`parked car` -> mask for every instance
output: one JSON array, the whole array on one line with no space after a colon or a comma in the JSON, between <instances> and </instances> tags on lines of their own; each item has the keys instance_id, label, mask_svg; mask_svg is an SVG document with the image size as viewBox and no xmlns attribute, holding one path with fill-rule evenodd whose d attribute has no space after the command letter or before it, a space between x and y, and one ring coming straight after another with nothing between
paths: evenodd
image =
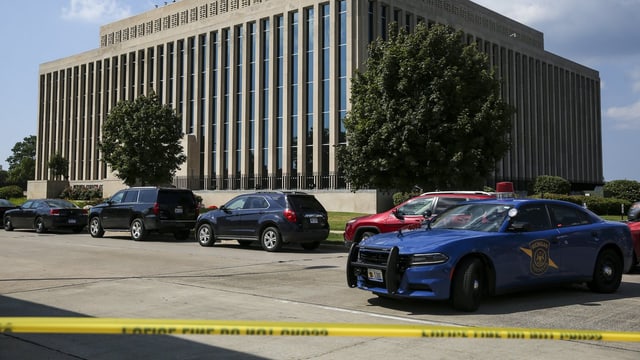
<instances>
[{"instance_id":1,"label":"parked car","mask_svg":"<svg viewBox=\"0 0 640 360\"><path fill-rule=\"evenodd\" d=\"M28 200L19 207L5 211L3 218L4 230L11 231L15 229L35 229L37 233L43 233L50 229L70 229L74 232L78 233L82 231L87 224L87 211L68 201L63 199L36 199L32 200Z\"/></svg>"},{"instance_id":2,"label":"parked car","mask_svg":"<svg viewBox=\"0 0 640 360\"><path fill-rule=\"evenodd\" d=\"M631 234L628 226L620 222L605 221L590 211L574 204L558 200L510 199L469 201L451 208L437 217L434 221L423 228L376 235L364 240L350 249L347 264L347 284L371 292L379 296L441 300L450 300L454 308L465 311L475 311L484 296L562 283L586 283L591 290L602 293L615 292L621 284L622 274L630 270L633 254Z\"/></svg>"},{"instance_id":3,"label":"parked car","mask_svg":"<svg viewBox=\"0 0 640 360\"><path fill-rule=\"evenodd\" d=\"M129 231L132 239L137 241L144 240L147 235L152 232L165 233L173 233L176 239L183 240L188 238L199 214L199 207L197 199L191 190L163 187L133 187L119 191L104 203L92 207L89 212L89 231L92 237L98 238L103 237L105 231Z\"/></svg>"},{"instance_id":4,"label":"parked car","mask_svg":"<svg viewBox=\"0 0 640 360\"><path fill-rule=\"evenodd\" d=\"M630 207L627 214L628 217L628 221L640 221L640 202L634 202Z\"/></svg>"},{"instance_id":5,"label":"parked car","mask_svg":"<svg viewBox=\"0 0 640 360\"><path fill-rule=\"evenodd\" d=\"M627 224L630 229L633 242L634 253L633 260L633 265L640 265L640 218L635 221L628 221Z\"/></svg>"},{"instance_id":6,"label":"parked car","mask_svg":"<svg viewBox=\"0 0 640 360\"><path fill-rule=\"evenodd\" d=\"M0 217L4 215L5 211L17 208L17 205L14 204L8 200L4 199L0 199Z\"/></svg>"},{"instance_id":7,"label":"parked car","mask_svg":"<svg viewBox=\"0 0 640 360\"><path fill-rule=\"evenodd\" d=\"M343 235L345 246L349 247L352 243L357 243L364 239L376 234L390 232L402 229L408 229L418 227L425 219L440 213L449 207L456 204L467 200L492 198L496 195L487 192L477 191L449 191L445 192L429 192L412 198L402 203L391 209L381 213L353 218L346 223Z\"/></svg>"},{"instance_id":8,"label":"parked car","mask_svg":"<svg viewBox=\"0 0 640 360\"><path fill-rule=\"evenodd\" d=\"M328 237L329 231L328 214L324 207L313 195L301 192L256 192L237 196L219 208L200 215L197 222L195 236L201 246L211 246L216 242L222 240L237 240L241 246L248 246L255 241L259 241L263 249L271 252L280 250L284 244L293 243L298 243L306 250L314 250Z\"/></svg>"}]
</instances>

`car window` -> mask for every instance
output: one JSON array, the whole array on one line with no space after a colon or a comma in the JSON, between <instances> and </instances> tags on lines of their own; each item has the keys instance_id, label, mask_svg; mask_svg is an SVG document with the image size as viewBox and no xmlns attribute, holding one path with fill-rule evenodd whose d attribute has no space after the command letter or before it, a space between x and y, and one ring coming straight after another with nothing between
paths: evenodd
<instances>
[{"instance_id":1,"label":"car window","mask_svg":"<svg viewBox=\"0 0 640 360\"><path fill-rule=\"evenodd\" d=\"M137 190L127 190L125 194L123 200L124 203L128 203L137 202L138 198L139 191Z\"/></svg>"},{"instance_id":2,"label":"car window","mask_svg":"<svg viewBox=\"0 0 640 360\"><path fill-rule=\"evenodd\" d=\"M154 203L156 200L156 190L154 189L143 189L139 191L138 200L138 202L143 203Z\"/></svg>"},{"instance_id":3,"label":"car window","mask_svg":"<svg viewBox=\"0 0 640 360\"><path fill-rule=\"evenodd\" d=\"M591 221L586 213L578 209L567 206L556 204L552 204L554 205L550 205L550 209L553 219L553 223L558 227L565 227L578 225L582 225L591 223Z\"/></svg>"},{"instance_id":4,"label":"car window","mask_svg":"<svg viewBox=\"0 0 640 360\"><path fill-rule=\"evenodd\" d=\"M523 206L518 209L518 214L514 217L513 222L520 222L528 224L525 230L528 231L540 231L549 229L552 227L546 207L544 204L532 204L530 205Z\"/></svg>"},{"instance_id":5,"label":"car window","mask_svg":"<svg viewBox=\"0 0 640 360\"><path fill-rule=\"evenodd\" d=\"M248 198L246 197L242 197L231 200L229 203L228 202L225 206L226 209L230 210L234 210L243 209L244 205Z\"/></svg>"},{"instance_id":6,"label":"car window","mask_svg":"<svg viewBox=\"0 0 640 360\"><path fill-rule=\"evenodd\" d=\"M268 207L268 203L267 202L263 197L259 196L253 196L248 198L244 205L243 209L263 209Z\"/></svg>"},{"instance_id":7,"label":"car window","mask_svg":"<svg viewBox=\"0 0 640 360\"><path fill-rule=\"evenodd\" d=\"M469 203L454 206L448 209L437 217L430 226L435 229L440 228L492 232L497 232L503 223L511 206L503 204Z\"/></svg>"},{"instance_id":8,"label":"car window","mask_svg":"<svg viewBox=\"0 0 640 360\"><path fill-rule=\"evenodd\" d=\"M410 200L406 203L397 209L398 213L402 215L423 215L427 210L431 210L435 197L430 197L428 198L415 198Z\"/></svg>"},{"instance_id":9,"label":"car window","mask_svg":"<svg viewBox=\"0 0 640 360\"><path fill-rule=\"evenodd\" d=\"M196 205L196 200L191 191L173 190L161 190L158 194L158 202L162 204L166 204L170 206L195 207Z\"/></svg>"},{"instance_id":10,"label":"car window","mask_svg":"<svg viewBox=\"0 0 640 360\"><path fill-rule=\"evenodd\" d=\"M25 201L27 202L23 203L22 208L25 208L26 209L30 208L34 205L34 201Z\"/></svg>"},{"instance_id":11,"label":"car window","mask_svg":"<svg viewBox=\"0 0 640 360\"><path fill-rule=\"evenodd\" d=\"M448 208L459 203L466 201L468 199L461 197L439 197L437 200L436 206L434 211L434 214L439 214L441 213Z\"/></svg>"},{"instance_id":12,"label":"car window","mask_svg":"<svg viewBox=\"0 0 640 360\"><path fill-rule=\"evenodd\" d=\"M121 203L123 199L125 192L126 191L120 191L111 197L110 201L113 203Z\"/></svg>"},{"instance_id":13,"label":"car window","mask_svg":"<svg viewBox=\"0 0 640 360\"><path fill-rule=\"evenodd\" d=\"M325 212L324 208L321 204L314 196L302 195L290 195L288 197L289 201L294 208L301 211L310 211Z\"/></svg>"},{"instance_id":14,"label":"car window","mask_svg":"<svg viewBox=\"0 0 640 360\"><path fill-rule=\"evenodd\" d=\"M3 199L0 199L0 205L3 206L13 206L13 204L7 200Z\"/></svg>"}]
</instances>

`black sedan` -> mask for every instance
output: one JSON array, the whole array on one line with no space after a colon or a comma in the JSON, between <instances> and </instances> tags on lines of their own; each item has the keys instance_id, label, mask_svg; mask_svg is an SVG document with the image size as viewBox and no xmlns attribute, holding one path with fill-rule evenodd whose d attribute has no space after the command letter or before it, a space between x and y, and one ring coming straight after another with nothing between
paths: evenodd
<instances>
[{"instance_id":1,"label":"black sedan","mask_svg":"<svg viewBox=\"0 0 640 360\"><path fill-rule=\"evenodd\" d=\"M8 210L17 208L17 206L8 200L4 199L0 199L0 216L3 216L4 212Z\"/></svg>"},{"instance_id":2,"label":"black sedan","mask_svg":"<svg viewBox=\"0 0 640 360\"><path fill-rule=\"evenodd\" d=\"M4 230L9 231L20 228L27 229L34 229L39 233L43 233L50 229L70 229L74 232L78 233L82 231L87 224L87 211L66 200L60 199L37 199L27 201L21 206L15 209L6 211L3 217Z\"/></svg>"}]
</instances>

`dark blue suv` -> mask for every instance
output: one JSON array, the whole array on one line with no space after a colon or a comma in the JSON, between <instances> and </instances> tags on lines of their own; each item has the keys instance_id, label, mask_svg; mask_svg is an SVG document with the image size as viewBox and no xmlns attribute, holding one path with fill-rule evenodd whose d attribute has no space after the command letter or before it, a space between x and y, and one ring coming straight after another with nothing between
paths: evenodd
<instances>
[{"instance_id":1,"label":"dark blue suv","mask_svg":"<svg viewBox=\"0 0 640 360\"><path fill-rule=\"evenodd\" d=\"M329 231L328 216L326 211L319 201L312 195L301 192L257 192L237 196L218 209L201 214L197 219L195 237L201 246L212 246L216 241L225 240L237 240L241 246L248 246L255 241L259 241L263 249L271 252L280 250L283 245L289 243L299 243L306 251L315 249L328 237Z\"/></svg>"}]
</instances>

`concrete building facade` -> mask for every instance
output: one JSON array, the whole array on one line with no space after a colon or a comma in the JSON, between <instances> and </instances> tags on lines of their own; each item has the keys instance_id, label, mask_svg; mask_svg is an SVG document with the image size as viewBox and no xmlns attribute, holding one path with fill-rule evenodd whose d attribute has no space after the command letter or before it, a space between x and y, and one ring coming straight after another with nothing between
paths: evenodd
<instances>
[{"instance_id":1,"label":"concrete building facade","mask_svg":"<svg viewBox=\"0 0 640 360\"><path fill-rule=\"evenodd\" d=\"M119 102L155 92L164 104L170 104L183 119L183 145L188 159L178 172L174 184L208 195L257 189L292 189L330 193L353 203L348 187L337 170L335 147L347 141L343 120L349 109L350 76L366 62L368 43L379 37L386 38L386 27L394 21L411 32L418 22L447 24L464 32L467 43L474 43L485 53L503 82L502 97L518 109L513 119L512 149L496 166L495 175L487 182L512 181L522 190L539 175L559 175L580 188L590 189L603 182L599 72L545 51L543 33L466 0L181 0L100 28L99 48L41 65L39 73L39 105L35 180L29 184L29 194L45 194L53 177L47 165L50 157L58 153L70 161L68 178L71 185L103 184L105 196L124 186L103 161L98 148L102 125L112 107ZM378 202L379 195L370 195L370 201Z\"/></svg>"}]
</instances>

